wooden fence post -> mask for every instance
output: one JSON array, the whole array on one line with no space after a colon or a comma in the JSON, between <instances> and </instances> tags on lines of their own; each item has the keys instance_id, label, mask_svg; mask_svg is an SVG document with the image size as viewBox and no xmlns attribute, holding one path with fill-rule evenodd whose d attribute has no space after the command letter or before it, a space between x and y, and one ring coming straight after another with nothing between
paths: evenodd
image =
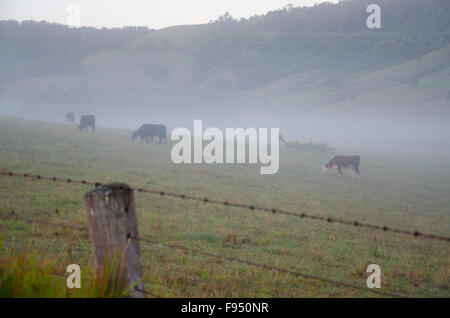
<instances>
[{"instance_id":1,"label":"wooden fence post","mask_svg":"<svg viewBox=\"0 0 450 318\"><path fill-rule=\"evenodd\" d=\"M94 265L97 277L104 275L105 267L109 268L108 273L108 289L117 288L123 290L135 285L135 287L128 295L131 297L145 297L145 289L142 281L143 273L141 258L140 241L131 238L139 236L136 215L133 190L128 185L117 183L115 184L104 185L86 193L85 200L88 222L89 231L91 240Z\"/></svg>"}]
</instances>

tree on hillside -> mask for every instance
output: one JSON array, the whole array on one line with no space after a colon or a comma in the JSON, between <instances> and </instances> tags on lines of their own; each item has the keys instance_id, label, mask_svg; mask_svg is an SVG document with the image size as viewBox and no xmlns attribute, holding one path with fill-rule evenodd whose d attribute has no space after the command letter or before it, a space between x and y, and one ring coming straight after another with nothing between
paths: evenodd
<instances>
[{"instance_id":1,"label":"tree on hillside","mask_svg":"<svg viewBox=\"0 0 450 318\"><path fill-rule=\"evenodd\" d=\"M236 22L236 20L231 16L229 12L225 12L221 17L220 15L216 21L216 22L220 24L228 24Z\"/></svg>"}]
</instances>

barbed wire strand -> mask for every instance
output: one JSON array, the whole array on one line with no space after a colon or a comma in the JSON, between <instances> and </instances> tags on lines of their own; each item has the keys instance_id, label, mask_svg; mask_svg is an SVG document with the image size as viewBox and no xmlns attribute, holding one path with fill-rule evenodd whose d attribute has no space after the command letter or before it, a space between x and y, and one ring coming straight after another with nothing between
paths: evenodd
<instances>
[{"instance_id":1,"label":"barbed wire strand","mask_svg":"<svg viewBox=\"0 0 450 318\"><path fill-rule=\"evenodd\" d=\"M411 297L405 295L389 292L382 291L374 289L370 289L349 283L341 282L321 277L303 273L264 264L257 263L250 261L228 256L221 255L176 244L160 242L146 238L132 236L132 239L155 245L159 245L173 249L183 250L183 251L218 259L234 262L265 269L265 270L274 271L312 280L320 281L337 286L367 291L377 294L399 298ZM8 216L0 215L1 219L18 220L30 223L34 223L61 227L81 231L88 231L87 227L75 226L70 226L63 224L38 220L23 218L14 213ZM161 297L150 292L145 293L151 296L161 298ZM137 291L143 292L141 289Z\"/></svg>"},{"instance_id":2,"label":"barbed wire strand","mask_svg":"<svg viewBox=\"0 0 450 318\"><path fill-rule=\"evenodd\" d=\"M63 223L59 223L44 221L45 220L34 219L24 218L16 214L15 210L11 210L7 216L3 215L0 215L0 218L4 219L15 220L19 220L28 223L34 224L38 224L50 226L58 226L63 228L64 229L66 228L80 231L84 231L87 232L88 228L87 227L71 225L68 225L62 222Z\"/></svg>"},{"instance_id":3,"label":"barbed wire strand","mask_svg":"<svg viewBox=\"0 0 450 318\"><path fill-rule=\"evenodd\" d=\"M231 207L235 207L244 209L248 209L252 211L260 211L269 212L275 214L286 215L300 218L339 224L349 226L360 227L378 231L388 232L422 238L450 242L450 237L433 234L425 233L418 231L404 230L386 226L373 225L357 221L352 221L331 217L293 212L275 208L269 208L246 204L223 201L213 199L197 197L178 193L131 187L129 188L140 193L147 193L162 196L170 197L187 200L202 202L206 204L213 204ZM82 180L78 180L70 178L51 177L39 175L34 175L27 173L20 174L5 170L3 170L0 175L29 178L37 180L46 180L56 182L61 182L95 186L96 188L103 185L105 183Z\"/></svg>"},{"instance_id":4,"label":"barbed wire strand","mask_svg":"<svg viewBox=\"0 0 450 318\"><path fill-rule=\"evenodd\" d=\"M195 249L176 244L168 243L161 242L145 238L137 237L131 237L134 239L143 242L155 245L159 245L170 248L184 251L209 257L243 264L265 269L270 271L274 271L291 275L307 279L321 281L330 284L338 286L367 291L377 294L393 297L400 298L407 298L411 296L388 292L382 291L374 289L365 288L360 286L348 283L337 281L330 279L312 275L268 265L254 262L237 258L217 254L210 252Z\"/></svg>"},{"instance_id":5,"label":"barbed wire strand","mask_svg":"<svg viewBox=\"0 0 450 318\"><path fill-rule=\"evenodd\" d=\"M2 215L0 215L1 220L2 219L13 220L19 220L28 223L32 223L50 226L58 226L64 228L68 228L74 230L83 231L88 231L87 227L67 225L63 223L59 224L57 223L44 221L40 220L23 218L19 216L14 212L16 211L10 211L10 213L8 216ZM161 296L156 294L149 291L139 289L138 287L135 287L135 290L156 298L164 298ZM66 277L65 273L52 271L53 272L48 272L52 275L63 277ZM44 272L44 269L40 269L41 272Z\"/></svg>"}]
</instances>

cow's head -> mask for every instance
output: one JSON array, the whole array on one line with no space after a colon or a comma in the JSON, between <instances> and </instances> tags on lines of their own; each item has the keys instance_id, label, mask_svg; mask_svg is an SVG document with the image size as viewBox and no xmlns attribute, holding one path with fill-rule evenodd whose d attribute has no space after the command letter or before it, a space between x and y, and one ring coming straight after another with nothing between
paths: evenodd
<instances>
[{"instance_id":1,"label":"cow's head","mask_svg":"<svg viewBox=\"0 0 450 318\"><path fill-rule=\"evenodd\" d=\"M77 125L79 124L76 125L80 132L81 130L82 132L82 128L81 125Z\"/></svg>"},{"instance_id":2,"label":"cow's head","mask_svg":"<svg viewBox=\"0 0 450 318\"><path fill-rule=\"evenodd\" d=\"M137 138L138 137L137 132L135 132L132 134L132 138L131 139L133 140Z\"/></svg>"},{"instance_id":3,"label":"cow's head","mask_svg":"<svg viewBox=\"0 0 450 318\"><path fill-rule=\"evenodd\" d=\"M332 168L332 165L330 160L329 162L325 164L322 168L322 174L326 173L328 170Z\"/></svg>"}]
</instances>

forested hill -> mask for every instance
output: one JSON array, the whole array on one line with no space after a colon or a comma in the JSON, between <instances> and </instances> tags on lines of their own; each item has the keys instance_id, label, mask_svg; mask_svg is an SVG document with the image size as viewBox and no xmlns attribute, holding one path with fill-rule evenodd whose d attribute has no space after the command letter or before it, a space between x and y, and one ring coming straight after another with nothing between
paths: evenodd
<instances>
[{"instance_id":1,"label":"forested hill","mask_svg":"<svg viewBox=\"0 0 450 318\"><path fill-rule=\"evenodd\" d=\"M447 33L450 29L449 15L450 11L450 2L445 0L381 0L377 1L367 0L345 0L336 4L326 3L319 4L313 7L295 7L291 5L279 10L271 11L264 15L252 17L248 19L235 20L228 14L221 16L215 23L243 28L252 29L256 31L263 31L304 34L309 33L372 33L366 26L366 19L369 14L365 14L368 4L378 4L382 9L382 28L376 32L383 33L401 33L405 34L432 33Z\"/></svg>"},{"instance_id":2,"label":"forested hill","mask_svg":"<svg viewBox=\"0 0 450 318\"><path fill-rule=\"evenodd\" d=\"M448 113L450 94L450 0L380 0L376 2L381 8L381 29L368 29L366 25L368 0L349 0L334 4L323 4L312 7L289 7L238 21L226 14L206 25L179 26L156 30L140 27L116 29L72 28L44 22L30 22L0 21L0 113L11 113L18 110L30 114L62 114L73 104L84 109L100 112L106 109L120 109L121 105L147 110L176 109L186 113L191 109L223 109L225 104L244 114L256 110L271 112L275 106L286 113L310 112L318 110L336 111L378 109L377 104L369 105L374 99L389 109L389 113L436 114Z\"/></svg>"}]
</instances>

